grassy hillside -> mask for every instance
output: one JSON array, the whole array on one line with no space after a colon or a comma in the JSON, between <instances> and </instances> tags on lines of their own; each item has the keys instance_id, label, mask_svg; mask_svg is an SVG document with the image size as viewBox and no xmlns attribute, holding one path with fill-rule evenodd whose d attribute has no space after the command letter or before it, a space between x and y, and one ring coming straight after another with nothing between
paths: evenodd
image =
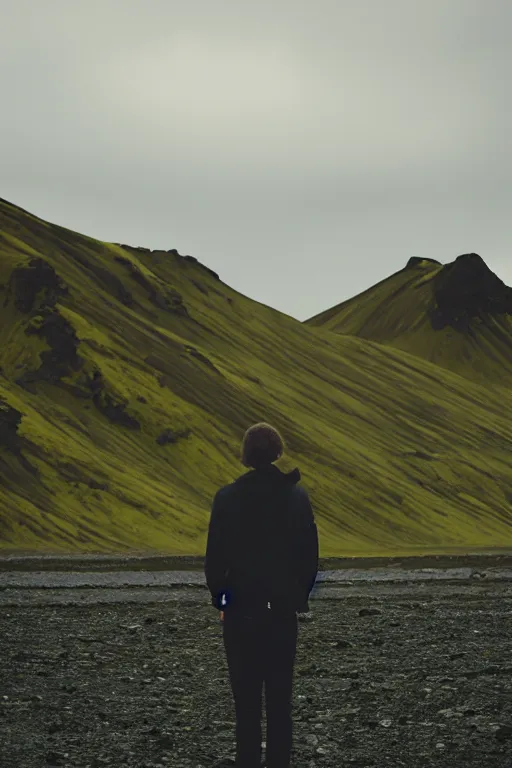
<instances>
[{"instance_id":1,"label":"grassy hillside","mask_svg":"<svg viewBox=\"0 0 512 768\"><path fill-rule=\"evenodd\" d=\"M46 222L6 202L0 204L0 548L6 551L148 551L181 554L204 554L211 501L216 489L245 471L239 462L239 445L245 429L254 421L267 420L280 428L289 448L279 464L284 470L299 466L313 503L319 532L321 558L349 554L390 554L512 547L511 398L480 382L473 382L407 352L354 336L339 335L306 325L235 292L206 267L173 251L153 251L103 243Z\"/></svg>"},{"instance_id":2,"label":"grassy hillside","mask_svg":"<svg viewBox=\"0 0 512 768\"><path fill-rule=\"evenodd\" d=\"M464 254L447 266L428 259L411 259L405 268L358 295L307 320L306 325L384 343L419 356L473 380L512 388L512 291L491 271L477 254Z\"/></svg>"}]
</instances>

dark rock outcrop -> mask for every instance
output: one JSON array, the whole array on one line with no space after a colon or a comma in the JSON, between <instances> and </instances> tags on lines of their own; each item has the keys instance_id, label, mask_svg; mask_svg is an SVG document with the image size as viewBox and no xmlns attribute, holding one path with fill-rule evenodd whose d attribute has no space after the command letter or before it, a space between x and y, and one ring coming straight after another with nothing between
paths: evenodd
<instances>
[{"instance_id":1,"label":"dark rock outcrop","mask_svg":"<svg viewBox=\"0 0 512 768\"><path fill-rule=\"evenodd\" d=\"M152 249L148 248L139 246L131 246L127 244L119 243L113 243L116 245L128 251L130 251L142 253L146 253L150 254Z\"/></svg>"},{"instance_id":2,"label":"dark rock outcrop","mask_svg":"<svg viewBox=\"0 0 512 768\"><path fill-rule=\"evenodd\" d=\"M141 427L140 422L133 416L126 412L127 404L118 400L111 394L104 390L93 396L93 401L96 408L112 422L138 431Z\"/></svg>"},{"instance_id":3,"label":"dark rock outcrop","mask_svg":"<svg viewBox=\"0 0 512 768\"><path fill-rule=\"evenodd\" d=\"M100 371L96 370L91 377L86 377L85 383L92 394L92 399L96 408L113 423L119 424L128 428L138 430L141 428L140 422L133 416L127 413L126 409L128 404L111 393L107 391L105 382Z\"/></svg>"},{"instance_id":4,"label":"dark rock outcrop","mask_svg":"<svg viewBox=\"0 0 512 768\"><path fill-rule=\"evenodd\" d=\"M74 328L66 318L56 310L44 310L37 318L37 325L33 321L26 329L27 335L34 334L44 338L47 342L51 349L41 353L42 369L47 370L54 378L58 379L80 369L84 361L77 353L79 341Z\"/></svg>"},{"instance_id":5,"label":"dark rock outcrop","mask_svg":"<svg viewBox=\"0 0 512 768\"><path fill-rule=\"evenodd\" d=\"M179 431L174 431L169 428L167 428L157 437L156 441L159 445L163 445L171 443L175 443L181 438L186 438L191 434L191 430L187 429Z\"/></svg>"},{"instance_id":6,"label":"dark rock outcrop","mask_svg":"<svg viewBox=\"0 0 512 768\"><path fill-rule=\"evenodd\" d=\"M62 383L59 385L76 397L92 400L95 408L113 423L138 431L141 427L140 423L136 417L127 412L128 403L115 394L109 391L101 371L95 370L90 374L85 372L72 383Z\"/></svg>"},{"instance_id":7,"label":"dark rock outcrop","mask_svg":"<svg viewBox=\"0 0 512 768\"><path fill-rule=\"evenodd\" d=\"M50 264L40 257L35 257L30 260L27 265L21 265L15 268L11 274L7 289L4 306L13 298L16 309L24 313L30 313L34 308L39 297L38 308L54 307L59 298L68 294L68 289Z\"/></svg>"},{"instance_id":8,"label":"dark rock outcrop","mask_svg":"<svg viewBox=\"0 0 512 768\"><path fill-rule=\"evenodd\" d=\"M218 280L220 279L218 273L217 273L200 262L199 262L197 258L189 255L184 255L186 256L181 257L186 261L197 264L199 267L207 272L216 279Z\"/></svg>"},{"instance_id":9,"label":"dark rock outcrop","mask_svg":"<svg viewBox=\"0 0 512 768\"><path fill-rule=\"evenodd\" d=\"M0 447L6 448L14 453L18 453L20 448L19 439L17 432L22 419L22 413L8 404L4 400L0 399Z\"/></svg>"},{"instance_id":10,"label":"dark rock outcrop","mask_svg":"<svg viewBox=\"0 0 512 768\"><path fill-rule=\"evenodd\" d=\"M114 243L125 250L136 253L152 255L155 254L164 254L166 253L184 260L191 263L197 264L197 266L207 272L216 279L220 280L218 273L203 264L195 257L188 255L181 255L176 248L168 249L166 252L158 249L152 250L148 248L131 246L126 244L118 243Z\"/></svg>"},{"instance_id":11,"label":"dark rock outcrop","mask_svg":"<svg viewBox=\"0 0 512 768\"><path fill-rule=\"evenodd\" d=\"M442 270L433 278L433 291L436 307L431 313L432 326L436 331L448 325L462 332L470 332L471 322L476 317L494 316L502 314L512 314L512 289L506 286L488 267L478 253L462 254L453 262L444 266Z\"/></svg>"},{"instance_id":12,"label":"dark rock outcrop","mask_svg":"<svg viewBox=\"0 0 512 768\"><path fill-rule=\"evenodd\" d=\"M16 383L25 388L29 388L38 381L48 381L52 383L58 383L63 376L68 376L82 368L84 361L78 354L79 340L73 327L66 318L55 309L45 308L32 317L25 331L27 335L35 335L45 339L50 348L40 353L41 366L33 371L27 371L18 378Z\"/></svg>"},{"instance_id":13,"label":"dark rock outcrop","mask_svg":"<svg viewBox=\"0 0 512 768\"><path fill-rule=\"evenodd\" d=\"M64 376L80 369L84 362L77 353L79 342L74 329L67 319L56 308L57 301L69 294L68 288L52 266L40 257L34 257L26 264L15 267L10 276L4 301L4 307L11 301L17 310L29 316L25 332L28 336L33 335L44 338L50 348L40 354L41 365L38 369L24 372L16 381L19 385L28 389L36 382L42 380L57 382Z\"/></svg>"}]
</instances>

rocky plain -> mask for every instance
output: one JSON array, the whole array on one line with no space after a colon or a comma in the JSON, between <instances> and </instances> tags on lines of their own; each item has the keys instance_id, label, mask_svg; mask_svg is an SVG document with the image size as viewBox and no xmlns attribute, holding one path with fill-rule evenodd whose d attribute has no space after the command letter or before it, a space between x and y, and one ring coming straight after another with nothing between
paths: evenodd
<instances>
[{"instance_id":1,"label":"rocky plain","mask_svg":"<svg viewBox=\"0 0 512 768\"><path fill-rule=\"evenodd\" d=\"M222 626L200 571L121 567L62 564L50 569L38 560L26 567L4 560L0 567L0 768L94 768L128 766L135 768L212 768L222 760L230 766L235 749L235 715L223 644ZM512 559L488 558L479 565L461 560L424 567L405 568L394 562L379 567L321 571L309 602L310 613L300 614L293 696L293 768L427 768L512 768ZM265 755L265 712L262 698L262 761Z\"/></svg>"}]
</instances>

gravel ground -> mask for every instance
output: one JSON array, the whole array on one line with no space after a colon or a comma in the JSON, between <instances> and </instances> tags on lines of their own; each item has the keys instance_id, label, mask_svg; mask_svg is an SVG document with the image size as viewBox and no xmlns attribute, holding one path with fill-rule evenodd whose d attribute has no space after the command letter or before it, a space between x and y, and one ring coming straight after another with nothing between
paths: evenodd
<instances>
[{"instance_id":1,"label":"gravel ground","mask_svg":"<svg viewBox=\"0 0 512 768\"><path fill-rule=\"evenodd\" d=\"M140 768L211 768L220 757L234 755L234 710L219 619L203 588L161 589L142 587L127 589L22 589L16 579L0 593L0 768L91 768L129 766ZM512 768L512 581L470 579L456 583L437 581L403 584L373 583L323 587L310 602L311 613L300 617L293 695L294 768L366 768L435 766L441 768Z\"/></svg>"}]
</instances>

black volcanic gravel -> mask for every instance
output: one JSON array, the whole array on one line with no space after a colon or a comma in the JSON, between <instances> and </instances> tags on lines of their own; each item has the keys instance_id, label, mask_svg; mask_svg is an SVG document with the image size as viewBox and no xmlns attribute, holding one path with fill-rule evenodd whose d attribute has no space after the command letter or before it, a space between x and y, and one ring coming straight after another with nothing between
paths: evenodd
<instances>
[{"instance_id":1,"label":"black volcanic gravel","mask_svg":"<svg viewBox=\"0 0 512 768\"><path fill-rule=\"evenodd\" d=\"M432 583L410 587L408 591L381 584L334 590L331 596L310 600L311 613L300 617L293 697L294 741L293 767L421 768L512 768L512 584L498 581L476 586ZM223 756L233 755L235 718L219 619L204 591L194 587L195 598L186 590L180 603L170 590L168 600L149 601L101 603L95 588L95 601L75 604L0 604L0 768L91 768L129 766L140 768L209 768Z\"/></svg>"}]
</instances>

